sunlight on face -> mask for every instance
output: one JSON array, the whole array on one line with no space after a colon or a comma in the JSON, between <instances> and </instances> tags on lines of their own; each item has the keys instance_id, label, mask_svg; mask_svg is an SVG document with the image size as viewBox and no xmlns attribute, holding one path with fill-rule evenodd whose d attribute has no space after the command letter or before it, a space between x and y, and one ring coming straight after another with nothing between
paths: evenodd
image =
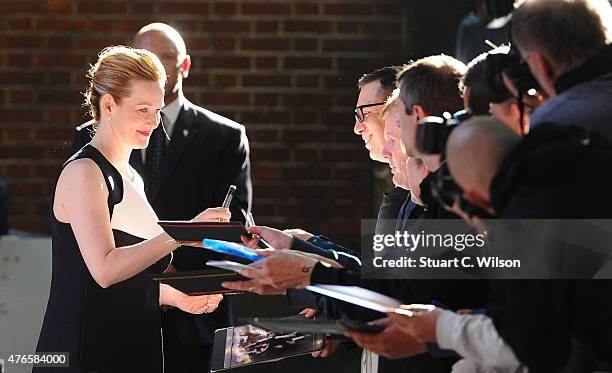
<instances>
[{"instance_id":1,"label":"sunlight on face","mask_svg":"<svg viewBox=\"0 0 612 373\"><path fill-rule=\"evenodd\" d=\"M131 84L131 95L123 99L116 105L116 109L112 116L112 121L113 129L122 143L131 148L136 149L146 148L148 144L151 133L158 125L160 118L160 111L164 104L164 91L158 82L144 81L133 81Z\"/></svg>"}]
</instances>

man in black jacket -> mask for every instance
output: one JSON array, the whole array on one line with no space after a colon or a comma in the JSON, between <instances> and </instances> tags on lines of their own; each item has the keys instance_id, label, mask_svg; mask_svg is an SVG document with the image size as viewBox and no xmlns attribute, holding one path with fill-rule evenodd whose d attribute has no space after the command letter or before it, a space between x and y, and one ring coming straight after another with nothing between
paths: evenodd
<instances>
[{"instance_id":1,"label":"man in black jacket","mask_svg":"<svg viewBox=\"0 0 612 373\"><path fill-rule=\"evenodd\" d=\"M488 119L476 118L463 124L451 134L447 147L449 168L456 182L464 191L464 198L501 219L608 219L612 210L612 176L601 172L600 165L612 162L612 144L602 137L578 127L543 124L534 129L522 140L501 123ZM489 312L500 335L512 348L519 360L535 372L559 371L563 368L567 372L610 369L612 364L612 284L609 280L516 280L495 282L489 304ZM599 269L588 246L582 248L574 242L566 243L557 236L548 235L547 245L552 258L561 257L572 258L577 267L592 266L591 275ZM572 278L575 268L562 263L562 270L570 271L567 278ZM525 235L520 242L528 246L531 236ZM598 255L600 268L605 255ZM543 262L549 257L539 256L539 260Z\"/></svg>"},{"instance_id":2,"label":"man in black jacket","mask_svg":"<svg viewBox=\"0 0 612 373\"><path fill-rule=\"evenodd\" d=\"M250 176L249 145L244 126L192 103L183 96L182 82L188 77L191 61L182 38L176 30L166 24L154 23L143 27L136 35L133 42L133 47L146 49L156 54L165 67L168 77L165 89L165 107L161 110L162 124L151 135L149 146L146 150L131 152L130 165L143 176L148 200L160 220L190 220L199 212L208 207L221 205L230 185L236 185L237 189L230 206L232 220L244 222L251 205L252 191ZM200 371L207 370L215 329L228 326L230 321L230 313L227 300L223 300L217 312L210 315L189 315L179 310L171 309L163 313L164 350L166 373ZM175 270L185 271L202 269L203 263L210 259L219 259L220 257L192 247L182 247L175 251L172 264ZM91 121L78 127L73 148L78 149L91 139L90 131L95 122Z\"/></svg>"}]
</instances>

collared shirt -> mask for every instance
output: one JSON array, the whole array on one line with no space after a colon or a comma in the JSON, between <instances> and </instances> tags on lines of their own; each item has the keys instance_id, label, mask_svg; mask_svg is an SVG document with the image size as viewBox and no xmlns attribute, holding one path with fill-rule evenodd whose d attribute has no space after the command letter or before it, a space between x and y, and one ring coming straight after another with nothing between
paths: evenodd
<instances>
[{"instance_id":1,"label":"collared shirt","mask_svg":"<svg viewBox=\"0 0 612 373\"><path fill-rule=\"evenodd\" d=\"M167 135L166 140L166 146L170 141L175 124L180 112L181 108L185 100L184 96L181 94L179 94L178 98L163 107L161 111L164 117L163 124ZM146 161L146 148L141 150L141 157L144 164ZM162 125L162 123L159 124Z\"/></svg>"}]
</instances>

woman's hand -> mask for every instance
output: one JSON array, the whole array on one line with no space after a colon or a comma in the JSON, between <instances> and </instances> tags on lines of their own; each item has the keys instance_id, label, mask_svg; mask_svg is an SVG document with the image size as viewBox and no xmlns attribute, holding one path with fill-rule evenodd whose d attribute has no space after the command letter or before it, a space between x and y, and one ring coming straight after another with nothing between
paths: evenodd
<instances>
[{"instance_id":1,"label":"woman's hand","mask_svg":"<svg viewBox=\"0 0 612 373\"><path fill-rule=\"evenodd\" d=\"M194 314L211 313L215 311L223 297L221 294L207 295L188 295L181 292L181 296L178 296L176 302L174 306L188 313Z\"/></svg>"},{"instance_id":2,"label":"woman's hand","mask_svg":"<svg viewBox=\"0 0 612 373\"><path fill-rule=\"evenodd\" d=\"M221 220L224 221L229 221L231 217L231 212L230 214L229 208L219 207L209 208L205 210L199 214L194 218L190 221L196 222L219 221Z\"/></svg>"},{"instance_id":3,"label":"woman's hand","mask_svg":"<svg viewBox=\"0 0 612 373\"><path fill-rule=\"evenodd\" d=\"M210 313L216 310L220 302L224 297L220 294L191 296L173 288L166 284L160 284L160 305L164 306L165 305L176 307L186 312L194 314Z\"/></svg>"}]
</instances>

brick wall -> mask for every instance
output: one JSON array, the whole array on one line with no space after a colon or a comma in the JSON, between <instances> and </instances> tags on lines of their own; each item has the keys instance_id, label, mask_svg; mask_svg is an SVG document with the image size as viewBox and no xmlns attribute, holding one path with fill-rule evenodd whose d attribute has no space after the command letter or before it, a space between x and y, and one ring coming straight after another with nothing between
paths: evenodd
<instances>
[{"instance_id":1,"label":"brick wall","mask_svg":"<svg viewBox=\"0 0 612 373\"><path fill-rule=\"evenodd\" d=\"M356 80L361 73L389 63L399 63L400 14L398 1L389 0L353 1L336 0L322 1L152 1L0 0L0 177L7 179L12 195L12 228L38 232L48 232L48 209L52 185L60 164L68 156L74 127L88 119L81 105L85 82L85 71L101 48L113 44L126 43L141 26L153 21L162 21L177 27L184 37L193 62L191 74L185 85L186 96L196 103L227 116L245 125L251 142L254 192L254 213L258 223L284 227L297 226L324 233L350 244L357 243L360 217L371 216L372 166L361 140L352 133Z\"/></svg>"}]
</instances>

